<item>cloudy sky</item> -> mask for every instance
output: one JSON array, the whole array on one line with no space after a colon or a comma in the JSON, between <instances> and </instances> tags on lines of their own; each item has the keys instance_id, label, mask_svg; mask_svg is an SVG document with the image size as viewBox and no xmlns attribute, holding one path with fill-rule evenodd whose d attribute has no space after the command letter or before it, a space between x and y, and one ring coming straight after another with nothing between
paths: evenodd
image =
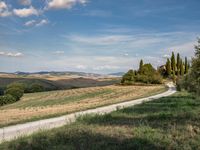
<instances>
[{"instance_id":1,"label":"cloudy sky","mask_svg":"<svg viewBox=\"0 0 200 150\"><path fill-rule=\"evenodd\" d=\"M200 33L200 0L108 0L0 0L0 72L4 72L27 71L31 72L38 71L79 71L101 73L107 73L125 71L130 68L137 69L138 61L142 58L145 62L149 62L156 66L161 65L172 51L180 52L182 56L193 57L194 50L194 46Z\"/></svg>"}]
</instances>

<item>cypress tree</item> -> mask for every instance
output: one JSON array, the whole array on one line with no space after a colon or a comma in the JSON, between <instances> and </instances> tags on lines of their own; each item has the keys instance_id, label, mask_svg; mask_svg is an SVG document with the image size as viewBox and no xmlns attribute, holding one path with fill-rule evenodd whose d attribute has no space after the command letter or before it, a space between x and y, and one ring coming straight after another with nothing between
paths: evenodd
<instances>
[{"instance_id":1,"label":"cypress tree","mask_svg":"<svg viewBox=\"0 0 200 150\"><path fill-rule=\"evenodd\" d=\"M187 57L185 57L185 74L189 73L188 72L188 69L189 65L188 64Z\"/></svg>"},{"instance_id":2,"label":"cypress tree","mask_svg":"<svg viewBox=\"0 0 200 150\"><path fill-rule=\"evenodd\" d=\"M141 58L139 68L139 72L140 74L143 66L143 60Z\"/></svg>"},{"instance_id":3,"label":"cypress tree","mask_svg":"<svg viewBox=\"0 0 200 150\"><path fill-rule=\"evenodd\" d=\"M177 76L179 76L181 73L180 74L181 70L181 63L180 54L178 52L177 56L176 60L177 58L176 63Z\"/></svg>"},{"instance_id":4,"label":"cypress tree","mask_svg":"<svg viewBox=\"0 0 200 150\"><path fill-rule=\"evenodd\" d=\"M174 74L176 70L176 65L174 52L172 52L171 61L171 68L173 72L174 70Z\"/></svg>"},{"instance_id":5,"label":"cypress tree","mask_svg":"<svg viewBox=\"0 0 200 150\"><path fill-rule=\"evenodd\" d=\"M180 60L180 73L182 77L184 74L184 69L182 60Z\"/></svg>"},{"instance_id":6,"label":"cypress tree","mask_svg":"<svg viewBox=\"0 0 200 150\"><path fill-rule=\"evenodd\" d=\"M176 78L175 71L173 71L173 77L172 75L173 79L173 82L176 83Z\"/></svg>"},{"instance_id":7,"label":"cypress tree","mask_svg":"<svg viewBox=\"0 0 200 150\"><path fill-rule=\"evenodd\" d=\"M177 75L181 74L180 73L180 54L178 52L177 57L177 61L176 65L177 69Z\"/></svg>"},{"instance_id":8,"label":"cypress tree","mask_svg":"<svg viewBox=\"0 0 200 150\"><path fill-rule=\"evenodd\" d=\"M171 63L168 57L166 65L166 70L167 76L170 76L171 74Z\"/></svg>"}]
</instances>

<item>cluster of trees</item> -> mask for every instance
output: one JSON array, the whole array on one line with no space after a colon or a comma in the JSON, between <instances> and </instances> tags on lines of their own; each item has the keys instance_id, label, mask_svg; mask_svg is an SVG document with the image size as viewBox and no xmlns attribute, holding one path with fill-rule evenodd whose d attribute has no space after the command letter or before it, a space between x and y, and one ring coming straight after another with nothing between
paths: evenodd
<instances>
[{"instance_id":1,"label":"cluster of trees","mask_svg":"<svg viewBox=\"0 0 200 150\"><path fill-rule=\"evenodd\" d=\"M176 58L174 52L172 52L171 58L168 58L166 64L163 66L165 67L159 68L159 72L165 77L171 78L172 76L174 80L176 76L183 76L188 73L188 72L190 65L188 61L187 57L185 57L184 61L181 59L183 58L181 58L179 53L178 52Z\"/></svg>"},{"instance_id":2,"label":"cluster of trees","mask_svg":"<svg viewBox=\"0 0 200 150\"><path fill-rule=\"evenodd\" d=\"M139 69L137 70L132 70L132 69L127 72L127 74L126 72L122 78L121 83L126 85L130 85L136 83L134 82L139 82L151 84L158 84L162 83L162 77L158 71L154 68L153 67L149 62L149 64L145 64L144 65L143 60L141 60L140 63Z\"/></svg>"},{"instance_id":3,"label":"cluster of trees","mask_svg":"<svg viewBox=\"0 0 200 150\"><path fill-rule=\"evenodd\" d=\"M24 92L24 89L22 85L18 84L11 84L7 86L5 92L4 90L4 95L2 96L0 96L0 104L1 106L6 104L13 103L19 100L21 100L19 99L23 96Z\"/></svg>"},{"instance_id":4,"label":"cluster of trees","mask_svg":"<svg viewBox=\"0 0 200 150\"><path fill-rule=\"evenodd\" d=\"M195 47L195 55L193 59L192 58L191 68L189 70L188 74L183 77L179 78L179 80L177 82L177 89L179 90L184 89L190 92L193 92L200 96L200 39L198 39L198 43Z\"/></svg>"},{"instance_id":5,"label":"cluster of trees","mask_svg":"<svg viewBox=\"0 0 200 150\"><path fill-rule=\"evenodd\" d=\"M41 84L37 83L32 83L31 85L23 84L24 88L24 92L26 93L30 93L41 92L45 91L45 89Z\"/></svg>"},{"instance_id":6,"label":"cluster of trees","mask_svg":"<svg viewBox=\"0 0 200 150\"><path fill-rule=\"evenodd\" d=\"M17 101L22 97L24 93L29 93L40 92L44 91L44 87L41 85L36 83L30 84L32 85L28 85L21 83L19 83L15 82L17 83L12 83L8 85L4 91L3 92L1 97L0 95L0 106L4 106L2 105L13 103Z\"/></svg>"}]
</instances>

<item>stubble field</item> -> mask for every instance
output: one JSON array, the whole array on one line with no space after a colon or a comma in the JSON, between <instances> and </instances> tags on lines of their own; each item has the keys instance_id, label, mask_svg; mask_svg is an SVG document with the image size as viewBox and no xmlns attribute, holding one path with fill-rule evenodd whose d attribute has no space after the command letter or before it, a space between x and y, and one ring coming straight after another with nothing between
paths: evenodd
<instances>
[{"instance_id":1,"label":"stubble field","mask_svg":"<svg viewBox=\"0 0 200 150\"><path fill-rule=\"evenodd\" d=\"M164 85L144 86L126 86L110 85L112 86L94 87L77 89L46 92L27 94L24 95L21 100L13 104L7 105L0 108L0 127L9 125L14 124L46 118L53 117L61 115L88 109L107 105L121 102L131 100L156 94L165 91L166 89Z\"/></svg>"}]
</instances>

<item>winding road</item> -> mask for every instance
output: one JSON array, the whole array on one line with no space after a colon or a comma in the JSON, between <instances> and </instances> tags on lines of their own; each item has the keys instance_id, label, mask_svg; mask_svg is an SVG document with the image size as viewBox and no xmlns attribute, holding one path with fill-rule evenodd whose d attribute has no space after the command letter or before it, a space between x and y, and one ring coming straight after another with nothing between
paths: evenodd
<instances>
[{"instance_id":1,"label":"winding road","mask_svg":"<svg viewBox=\"0 0 200 150\"><path fill-rule=\"evenodd\" d=\"M116 110L121 109L139 104L143 103L144 102L154 100L159 98L168 96L174 94L176 91L176 89L173 83L168 83L167 86L169 87L168 91L165 92L160 94L144 98L142 98L135 100L114 104L107 106L87 110L74 113L66 115L59 117L30 122L22 124L19 124L11 126L0 128L0 142L13 140L14 139L21 136L29 135L33 133L41 130L45 130L54 128L59 127L64 125L69 124L75 121L77 117L87 114L104 114L109 113Z\"/></svg>"}]
</instances>

